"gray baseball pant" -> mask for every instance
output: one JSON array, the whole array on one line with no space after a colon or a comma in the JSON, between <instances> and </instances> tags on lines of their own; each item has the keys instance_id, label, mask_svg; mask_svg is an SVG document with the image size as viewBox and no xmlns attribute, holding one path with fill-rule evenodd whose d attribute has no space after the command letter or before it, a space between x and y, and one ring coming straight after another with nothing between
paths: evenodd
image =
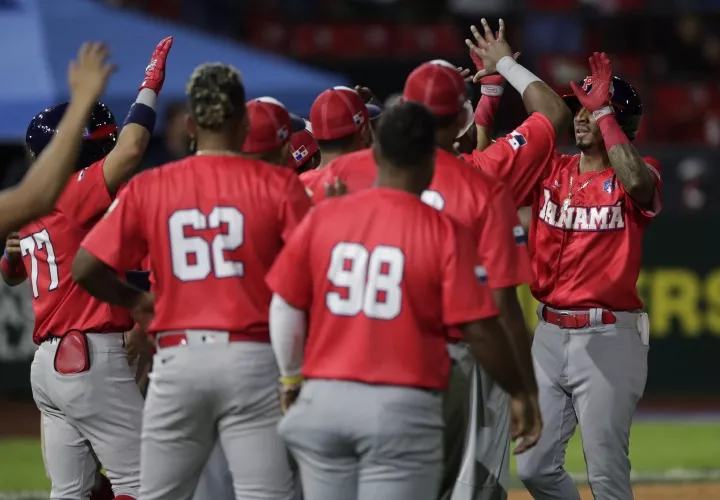
<instances>
[{"instance_id":1,"label":"gray baseball pant","mask_svg":"<svg viewBox=\"0 0 720 500\"><path fill-rule=\"evenodd\" d=\"M122 333L87 334L90 362L90 370L79 374L63 375L54 370L54 359L59 341L54 339L43 342L36 352L31 368L31 383L34 399L41 413L43 448L47 471L51 479L51 500L71 500L88 499L95 480L96 456L105 468L115 495L138 496L140 468L140 435L143 401L125 353Z\"/></svg>"},{"instance_id":2,"label":"gray baseball pant","mask_svg":"<svg viewBox=\"0 0 720 500\"><path fill-rule=\"evenodd\" d=\"M440 392L406 387L375 385L346 381L313 379L306 383L297 402L292 406L278 428L299 465L304 498L310 500L435 500L438 490L442 465L442 397Z\"/></svg>"},{"instance_id":3,"label":"gray baseball pant","mask_svg":"<svg viewBox=\"0 0 720 500\"><path fill-rule=\"evenodd\" d=\"M217 441L210 454L200 476L197 486L193 495L192 500L234 500L235 495L232 476L229 469L229 466L221 445L219 441Z\"/></svg>"},{"instance_id":4,"label":"gray baseball pant","mask_svg":"<svg viewBox=\"0 0 720 500\"><path fill-rule=\"evenodd\" d=\"M444 397L445 447L444 469L440 500L501 500L506 498L509 485L509 450L510 430L509 397L475 361L466 343L448 344L448 351L453 361L448 390Z\"/></svg>"},{"instance_id":5,"label":"gray baseball pant","mask_svg":"<svg viewBox=\"0 0 720 500\"><path fill-rule=\"evenodd\" d=\"M236 500L292 500L295 492L286 449L276 430L281 414L277 389L279 373L270 344L247 342L227 343L221 332L208 332L197 335L188 335L188 345L162 349L155 355L143 420L141 456L142 462L140 500L190 500L195 492L200 475L216 442L220 441L233 478ZM205 344L205 338L214 340Z\"/></svg>"},{"instance_id":6,"label":"gray baseball pant","mask_svg":"<svg viewBox=\"0 0 720 500\"><path fill-rule=\"evenodd\" d=\"M637 404L643 393L646 381L648 345L642 341L638 326L638 313L614 312L616 324L602 325L601 309L590 309L591 326L583 329L564 329L541 320L536 329L532 347L535 371L539 387L539 399L544 426L541 438L536 446L517 457L517 474L536 500L581 500L578 490L563 466L567 444L579 422L590 487L596 500L633 500L630 478L629 437L633 414Z\"/></svg>"}]
</instances>

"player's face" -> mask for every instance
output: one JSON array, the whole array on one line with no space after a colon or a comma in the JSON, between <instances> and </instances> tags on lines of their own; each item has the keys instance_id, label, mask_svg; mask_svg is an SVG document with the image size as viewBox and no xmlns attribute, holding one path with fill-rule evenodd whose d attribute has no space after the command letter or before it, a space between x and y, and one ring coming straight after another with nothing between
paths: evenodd
<instances>
[{"instance_id":1,"label":"player's face","mask_svg":"<svg viewBox=\"0 0 720 500\"><path fill-rule=\"evenodd\" d=\"M596 145L599 143L602 137L598 124L590 112L584 108L583 108L575 115L574 122L574 132L577 147L582 150L587 149Z\"/></svg>"}]
</instances>

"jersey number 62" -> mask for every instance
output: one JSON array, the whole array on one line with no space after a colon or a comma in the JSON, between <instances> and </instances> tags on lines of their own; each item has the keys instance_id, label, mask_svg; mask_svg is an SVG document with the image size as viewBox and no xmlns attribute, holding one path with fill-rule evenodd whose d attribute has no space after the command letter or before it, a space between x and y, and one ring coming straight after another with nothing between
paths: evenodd
<instances>
[{"instance_id":1,"label":"jersey number 62","mask_svg":"<svg viewBox=\"0 0 720 500\"><path fill-rule=\"evenodd\" d=\"M177 210L169 218L168 223L173 275L181 281L200 281L209 277L211 273L217 278L244 277L244 266L242 262L227 260L224 252L237 250L244 243L244 216L236 207L216 207L206 216L198 208ZM197 231L220 228L225 223L228 232L216 234L211 243L200 236L186 236L185 229L190 228Z\"/></svg>"}]
</instances>

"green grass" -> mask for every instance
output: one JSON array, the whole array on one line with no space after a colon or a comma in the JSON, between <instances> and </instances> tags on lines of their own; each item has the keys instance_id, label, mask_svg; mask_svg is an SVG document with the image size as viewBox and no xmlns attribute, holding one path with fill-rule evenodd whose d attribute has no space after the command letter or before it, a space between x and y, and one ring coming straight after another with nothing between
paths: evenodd
<instances>
[{"instance_id":1,"label":"green grass","mask_svg":"<svg viewBox=\"0 0 720 500\"><path fill-rule=\"evenodd\" d=\"M5 492L36 491L42 490L49 491L50 483L46 476L40 446L40 438L26 438L22 439L6 439L0 440L0 491Z\"/></svg>"},{"instance_id":2,"label":"green grass","mask_svg":"<svg viewBox=\"0 0 720 500\"><path fill-rule=\"evenodd\" d=\"M641 473L661 472L673 469L720 470L720 422L652 422L654 423L643 422L633 425L631 436L631 446L630 453L633 470ZM580 473L585 472L585 467L579 427L569 445L566 457L566 468L569 472Z\"/></svg>"},{"instance_id":3,"label":"green grass","mask_svg":"<svg viewBox=\"0 0 720 500\"><path fill-rule=\"evenodd\" d=\"M634 471L645 473L660 472L675 469L720 470L720 423L642 422L633 426L631 441L631 457ZM49 482L46 478L38 438L0 440L0 492L12 492L49 490ZM567 455L567 470L571 472L582 473L585 468L579 433L577 431L570 444Z\"/></svg>"}]
</instances>

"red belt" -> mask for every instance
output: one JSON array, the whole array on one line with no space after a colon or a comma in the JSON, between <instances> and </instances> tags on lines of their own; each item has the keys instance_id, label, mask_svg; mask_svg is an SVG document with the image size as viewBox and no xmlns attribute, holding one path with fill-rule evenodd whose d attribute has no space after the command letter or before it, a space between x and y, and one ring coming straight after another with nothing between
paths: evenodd
<instances>
[{"instance_id":1,"label":"red belt","mask_svg":"<svg viewBox=\"0 0 720 500\"><path fill-rule=\"evenodd\" d=\"M188 335L185 333L180 332L176 333L164 333L157 336L156 345L160 348L166 348L184 345L188 345ZM269 333L257 332L252 333L244 332L230 332L228 335L228 343L243 342L270 342ZM199 332L198 333L194 333L191 335L201 335Z\"/></svg>"},{"instance_id":2,"label":"red belt","mask_svg":"<svg viewBox=\"0 0 720 500\"><path fill-rule=\"evenodd\" d=\"M572 329L579 329L591 326L590 313L586 311L580 312L566 312L560 313L550 310L544 306L542 312L542 317L545 321L561 328ZM601 318L602 324L616 324L616 318L612 312L607 310L602 310Z\"/></svg>"}]
</instances>

